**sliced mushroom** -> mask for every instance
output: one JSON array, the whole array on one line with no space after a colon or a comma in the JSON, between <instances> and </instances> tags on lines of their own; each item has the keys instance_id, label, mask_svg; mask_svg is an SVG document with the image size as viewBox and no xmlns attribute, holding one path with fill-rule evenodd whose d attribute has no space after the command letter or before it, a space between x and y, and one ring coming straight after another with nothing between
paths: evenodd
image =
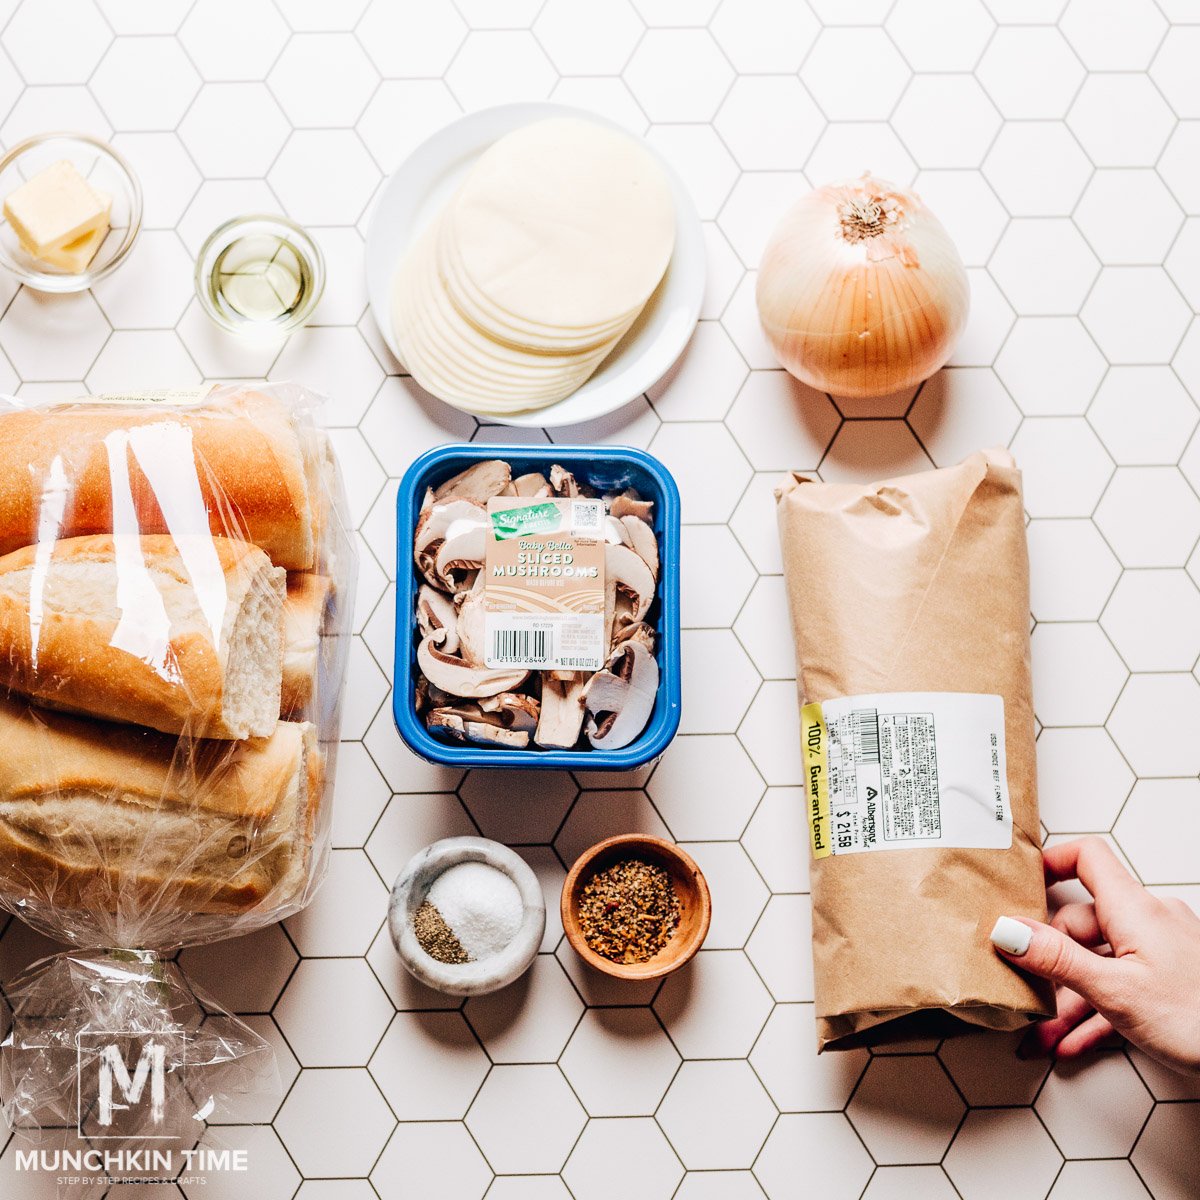
<instances>
[{"instance_id":1,"label":"sliced mushroom","mask_svg":"<svg viewBox=\"0 0 1200 1200\"><path fill-rule=\"evenodd\" d=\"M469 698L488 697L519 688L530 674L526 669L490 669L471 666L462 659L444 653L427 637L419 643L417 654L419 669L432 685L454 696Z\"/></svg>"},{"instance_id":2,"label":"sliced mushroom","mask_svg":"<svg viewBox=\"0 0 1200 1200\"><path fill-rule=\"evenodd\" d=\"M457 740L501 745L511 748L525 748L538 723L540 707L537 700L528 695L506 692L492 697L442 706L429 713L427 724L430 729L439 731Z\"/></svg>"},{"instance_id":3,"label":"sliced mushroom","mask_svg":"<svg viewBox=\"0 0 1200 1200\"><path fill-rule=\"evenodd\" d=\"M620 518L631 516L648 523L651 521L651 514L654 502L641 499L632 489L620 495L613 497L609 505L609 510L614 517Z\"/></svg>"},{"instance_id":4,"label":"sliced mushroom","mask_svg":"<svg viewBox=\"0 0 1200 1200\"><path fill-rule=\"evenodd\" d=\"M428 715L427 726L431 731L438 732L460 742L495 746L508 749L522 749L528 747L530 735L527 730L510 729L485 721L473 720L457 710L452 708L435 710Z\"/></svg>"},{"instance_id":5,"label":"sliced mushroom","mask_svg":"<svg viewBox=\"0 0 1200 1200\"><path fill-rule=\"evenodd\" d=\"M534 472L520 476L513 480L513 485L516 495L522 497L536 497L549 493L549 484L545 476L540 473Z\"/></svg>"},{"instance_id":6,"label":"sliced mushroom","mask_svg":"<svg viewBox=\"0 0 1200 1200\"><path fill-rule=\"evenodd\" d=\"M427 584L422 584L418 592L417 603L417 619L422 638L429 638L446 654L452 655L459 652L458 619L453 600L443 592Z\"/></svg>"},{"instance_id":7,"label":"sliced mushroom","mask_svg":"<svg viewBox=\"0 0 1200 1200\"><path fill-rule=\"evenodd\" d=\"M616 581L611 574L606 574L604 602L604 646L611 650L615 643L614 630L616 622L617 594L617 588Z\"/></svg>"},{"instance_id":8,"label":"sliced mushroom","mask_svg":"<svg viewBox=\"0 0 1200 1200\"><path fill-rule=\"evenodd\" d=\"M523 731L529 734L533 733L539 722L541 704L534 697L518 693L506 692L493 697L480 699L477 703L484 720L497 721L504 727Z\"/></svg>"},{"instance_id":9,"label":"sliced mushroom","mask_svg":"<svg viewBox=\"0 0 1200 1200\"><path fill-rule=\"evenodd\" d=\"M415 703L416 710L419 714L433 709L454 706L458 699L433 685L422 675L418 675L415 685L416 698Z\"/></svg>"},{"instance_id":10,"label":"sliced mushroom","mask_svg":"<svg viewBox=\"0 0 1200 1200\"><path fill-rule=\"evenodd\" d=\"M605 542L612 544L632 545L631 540L621 520L610 515L605 516Z\"/></svg>"},{"instance_id":11,"label":"sliced mushroom","mask_svg":"<svg viewBox=\"0 0 1200 1200\"><path fill-rule=\"evenodd\" d=\"M653 601L655 590L655 577L650 568L640 556L628 546L607 544L605 550L606 594L606 631L611 642L612 629L641 621Z\"/></svg>"},{"instance_id":12,"label":"sliced mushroom","mask_svg":"<svg viewBox=\"0 0 1200 1200\"><path fill-rule=\"evenodd\" d=\"M640 622L628 625L617 631L614 637L614 644L619 644L633 640L639 641L649 650L653 653L656 643L656 635L654 630L647 622Z\"/></svg>"},{"instance_id":13,"label":"sliced mushroom","mask_svg":"<svg viewBox=\"0 0 1200 1200\"><path fill-rule=\"evenodd\" d=\"M659 672L656 658L639 639L631 639L622 643L610 657L604 670L593 675L583 689L583 699L588 715L586 732L590 745L596 749L619 749L633 742L644 729L650 717L658 690Z\"/></svg>"},{"instance_id":14,"label":"sliced mushroom","mask_svg":"<svg viewBox=\"0 0 1200 1200\"><path fill-rule=\"evenodd\" d=\"M470 665L480 667L485 665L486 651L485 606L483 588L477 584L483 578L482 571L477 578L475 587L459 597L457 612L457 626L460 657Z\"/></svg>"},{"instance_id":15,"label":"sliced mushroom","mask_svg":"<svg viewBox=\"0 0 1200 1200\"><path fill-rule=\"evenodd\" d=\"M469 500L455 499L440 503L434 503L423 510L418 520L414 534L414 561L428 582L438 588L454 590L453 583L440 575L437 561L447 541L454 540L451 551L444 560L448 562L457 562L455 555L467 550L480 552L475 567L482 565L483 536L486 530L486 511L481 505ZM465 535L470 535L469 544L462 540Z\"/></svg>"},{"instance_id":16,"label":"sliced mushroom","mask_svg":"<svg viewBox=\"0 0 1200 1200\"><path fill-rule=\"evenodd\" d=\"M468 722L467 733L468 740L484 744L492 744L510 749L524 749L529 745L530 733L524 730L504 729L485 722Z\"/></svg>"},{"instance_id":17,"label":"sliced mushroom","mask_svg":"<svg viewBox=\"0 0 1200 1200\"><path fill-rule=\"evenodd\" d=\"M579 739L585 712L583 696L588 677L577 671L567 679L560 679L548 674L542 678L541 712L534 738L536 744L545 748L573 749Z\"/></svg>"},{"instance_id":18,"label":"sliced mushroom","mask_svg":"<svg viewBox=\"0 0 1200 1200\"><path fill-rule=\"evenodd\" d=\"M440 708L432 711L428 714L426 721L427 728L432 732L439 732L449 736L454 740L466 742L466 718L453 708Z\"/></svg>"},{"instance_id":19,"label":"sliced mushroom","mask_svg":"<svg viewBox=\"0 0 1200 1200\"><path fill-rule=\"evenodd\" d=\"M461 523L452 525L445 538L438 548L434 560L434 576L440 586L453 593L460 593L473 587L480 574L486 552L486 525Z\"/></svg>"},{"instance_id":20,"label":"sliced mushroom","mask_svg":"<svg viewBox=\"0 0 1200 1200\"><path fill-rule=\"evenodd\" d=\"M501 493L512 480L510 464L498 459L481 461L441 484L433 494L434 503L452 498L473 500L485 506L488 499Z\"/></svg>"},{"instance_id":21,"label":"sliced mushroom","mask_svg":"<svg viewBox=\"0 0 1200 1200\"><path fill-rule=\"evenodd\" d=\"M470 500L456 498L442 502L432 503L422 509L414 533L414 556L418 561L422 555L427 555L445 538L452 527L461 524L482 526L486 524L486 510L482 505Z\"/></svg>"},{"instance_id":22,"label":"sliced mushroom","mask_svg":"<svg viewBox=\"0 0 1200 1200\"><path fill-rule=\"evenodd\" d=\"M653 599L655 588L655 575L643 559L629 546L608 544L605 548L605 566L606 576L614 580L619 590L634 600L634 620L641 620Z\"/></svg>"},{"instance_id":23,"label":"sliced mushroom","mask_svg":"<svg viewBox=\"0 0 1200 1200\"><path fill-rule=\"evenodd\" d=\"M653 528L645 521L635 516L627 515L619 519L626 536L625 540L643 560L650 569L656 580L658 576L660 563L658 543Z\"/></svg>"},{"instance_id":24,"label":"sliced mushroom","mask_svg":"<svg viewBox=\"0 0 1200 1200\"><path fill-rule=\"evenodd\" d=\"M562 497L576 497L580 495L580 489L574 476L558 464L554 464L551 469L550 476L550 486L556 495Z\"/></svg>"}]
</instances>

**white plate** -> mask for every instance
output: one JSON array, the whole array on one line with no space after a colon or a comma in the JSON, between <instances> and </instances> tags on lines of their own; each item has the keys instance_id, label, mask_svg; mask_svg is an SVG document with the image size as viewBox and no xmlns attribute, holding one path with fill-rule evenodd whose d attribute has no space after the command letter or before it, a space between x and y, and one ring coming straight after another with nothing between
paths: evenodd
<instances>
[{"instance_id":1,"label":"white plate","mask_svg":"<svg viewBox=\"0 0 1200 1200\"><path fill-rule=\"evenodd\" d=\"M548 102L508 104L470 114L448 125L420 145L389 179L380 194L371 217L366 244L367 283L372 314L389 349L400 359L392 328L391 297L394 273L410 243L443 208L475 160L498 138L526 124L552 116L573 116L621 129L617 124L591 112ZM648 145L671 181L676 213L676 237L672 257L664 278L634 325L588 381L568 397L545 408L515 414L482 416L487 421L517 426L554 427L592 420L616 410L641 395L666 372L686 346L698 318L705 285L705 253L701 225L693 204L678 177Z\"/></svg>"}]
</instances>

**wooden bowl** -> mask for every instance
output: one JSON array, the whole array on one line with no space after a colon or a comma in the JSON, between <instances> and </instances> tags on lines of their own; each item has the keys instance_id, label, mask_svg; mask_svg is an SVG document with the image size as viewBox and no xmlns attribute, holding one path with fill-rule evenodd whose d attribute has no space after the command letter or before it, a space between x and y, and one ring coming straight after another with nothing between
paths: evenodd
<instances>
[{"instance_id":1,"label":"wooden bowl","mask_svg":"<svg viewBox=\"0 0 1200 1200\"><path fill-rule=\"evenodd\" d=\"M564 883L560 900L562 923L569 943L585 963L612 977L632 981L658 978L674 972L693 958L707 937L711 919L711 897L708 885L697 864L687 853L672 843L650 835L628 834L605 839L588 849L574 863ZM587 944L579 921L578 908L582 889L596 873L621 860L635 858L661 867L669 873L680 901L680 921L675 933L657 954L645 962L633 964L617 963L595 953Z\"/></svg>"}]
</instances>

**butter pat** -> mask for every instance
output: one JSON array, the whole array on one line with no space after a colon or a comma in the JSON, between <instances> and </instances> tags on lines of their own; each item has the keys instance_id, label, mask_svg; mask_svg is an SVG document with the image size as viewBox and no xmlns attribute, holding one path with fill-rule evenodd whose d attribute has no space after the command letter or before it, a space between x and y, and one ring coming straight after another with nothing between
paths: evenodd
<instances>
[{"instance_id":1,"label":"butter pat","mask_svg":"<svg viewBox=\"0 0 1200 1200\"><path fill-rule=\"evenodd\" d=\"M46 250L40 257L41 261L68 273L78 274L85 270L92 260L108 233L107 221L103 226L93 230L79 238L62 246Z\"/></svg>"},{"instance_id":2,"label":"butter pat","mask_svg":"<svg viewBox=\"0 0 1200 1200\"><path fill-rule=\"evenodd\" d=\"M97 230L107 229L112 197L104 197L92 188L70 161L62 160L44 169L19 187L4 200L4 215L30 254L47 260L48 253L78 242Z\"/></svg>"},{"instance_id":3,"label":"butter pat","mask_svg":"<svg viewBox=\"0 0 1200 1200\"><path fill-rule=\"evenodd\" d=\"M104 191L92 188L104 207L104 221L99 227L62 246L49 249L40 256L42 262L69 273L79 274L88 267L109 232L112 203L112 196Z\"/></svg>"}]
</instances>

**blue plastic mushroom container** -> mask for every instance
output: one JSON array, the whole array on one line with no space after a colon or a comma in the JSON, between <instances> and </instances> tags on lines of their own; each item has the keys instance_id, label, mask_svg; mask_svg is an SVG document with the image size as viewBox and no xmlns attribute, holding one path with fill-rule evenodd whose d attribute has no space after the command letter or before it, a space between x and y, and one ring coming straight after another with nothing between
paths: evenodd
<instances>
[{"instance_id":1,"label":"blue plastic mushroom container","mask_svg":"<svg viewBox=\"0 0 1200 1200\"><path fill-rule=\"evenodd\" d=\"M668 470L648 453L625 447L457 445L437 447L418 458L404 474L397 496L396 640L393 703L394 720L401 737L416 754L431 762L464 768L480 767L566 769L614 771L634 770L662 754L678 730L681 704L679 598L680 506L678 489ZM507 750L454 743L431 734L415 709L416 655L417 642L415 602L421 579L412 558L414 532L424 493L479 461L498 458L510 462L514 477L532 472L547 474L556 463L601 495L635 488L643 498L653 501L653 526L659 542L660 566L656 597L645 619L656 629L656 655L660 672L658 696L646 728L636 740L620 750L538 749Z\"/></svg>"}]
</instances>

